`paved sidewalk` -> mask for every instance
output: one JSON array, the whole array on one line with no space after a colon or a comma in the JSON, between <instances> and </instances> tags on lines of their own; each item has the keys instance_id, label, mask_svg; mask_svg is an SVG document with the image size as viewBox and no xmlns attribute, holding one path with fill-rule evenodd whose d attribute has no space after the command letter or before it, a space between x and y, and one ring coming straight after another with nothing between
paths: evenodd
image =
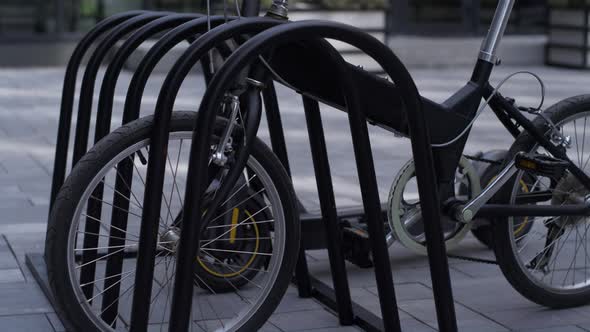
<instances>
[{"instance_id":1,"label":"paved sidewalk","mask_svg":"<svg viewBox=\"0 0 590 332\"><path fill-rule=\"evenodd\" d=\"M24 253L43 251L48 201L64 68L14 70L0 69L0 325L2 331L63 331L62 326L24 263ZM451 272L460 329L464 331L590 331L590 307L553 311L532 304L516 293L507 283L496 266L451 260ZM391 259L404 331L433 331L436 326L427 260L395 245L391 249ZM316 192L305 125L300 98L282 88L279 92L284 122L289 124L286 133L296 189L300 197L308 208L317 208ZM328 110L323 114L338 206L358 205L360 197L346 114ZM356 329L338 327L336 318L315 301L298 299L294 288L290 289L282 304L267 325L267 331L356 331ZM371 128L372 146L376 162L381 198L385 198L395 174L410 156L409 141L392 135L378 128ZM455 69L424 69L412 70L422 94L437 101L442 101L466 82L470 74L470 68ZM551 104L564 97L590 92L590 76L587 72L548 68L525 68L538 72L545 80L547 87L546 105ZM467 152L509 147L511 140L490 112L483 114L474 128ZM371 269L363 270L349 266L349 278L355 300L373 310L378 310L374 277ZM506 94L516 96L521 104L535 106L538 101L539 89L532 78L518 76L501 90ZM194 91L202 91L201 77L194 77L182 91L176 108L194 110L199 97ZM312 272L329 283L329 269L325 251L308 252ZM163 75L156 75L148 86L142 112L147 115L152 111ZM455 253L469 253L479 257L490 257L491 253L469 236ZM115 110L121 110L130 75L124 72L118 85ZM500 68L493 74L496 82L511 72L522 68ZM267 140L268 134L263 124L260 136ZM121 119L115 119L112 126L119 124Z\"/></svg>"}]
</instances>

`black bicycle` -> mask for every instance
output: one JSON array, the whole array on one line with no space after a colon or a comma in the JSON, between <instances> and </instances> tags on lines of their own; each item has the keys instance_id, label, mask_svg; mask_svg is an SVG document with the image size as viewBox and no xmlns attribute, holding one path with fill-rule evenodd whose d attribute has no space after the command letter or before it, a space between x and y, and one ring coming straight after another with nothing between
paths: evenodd
<instances>
[{"instance_id":1,"label":"black bicycle","mask_svg":"<svg viewBox=\"0 0 590 332\"><path fill-rule=\"evenodd\" d=\"M492 242L498 263L507 279L522 295L541 305L558 308L576 306L590 302L587 241L590 189L590 178L586 171L590 158L585 142L587 118L590 114L590 95L569 98L546 109L519 107L513 99L501 95L498 89L488 82L497 59L495 55L515 0L500 0L492 25L484 41L470 81L441 105L421 97L422 106L429 124L447 240L471 228L472 223L479 222L487 242ZM289 57L287 52L266 53L247 71L239 67L241 54L252 54L265 36L259 35L247 40L239 39L230 43L234 51L227 63L219 67L204 97L210 103L201 106L199 114L211 106L217 116L211 142L191 142L196 113L178 111L172 115L164 177L157 187L163 193L158 228L153 230L157 240L150 320L155 330L165 328L169 322L172 286L180 235L188 225L182 193L188 176L189 145L199 144L209 150L207 179L200 211L192 212L202 216L198 254L194 259L193 326L205 330L253 331L260 328L276 308L290 281L299 250L299 231L297 203L290 179L275 155L255 136L260 119L260 93L267 81L273 79L306 95L338 105L328 84L314 84L310 90L301 89L301 76L311 81L327 82L313 72L291 73L276 66L276 58ZM137 247L146 191L145 181L152 152L149 148L153 118L147 117L133 122L109 134L80 160L64 185L52 210L47 246L51 282L58 299L75 325L82 330L128 330L132 313L131 297L139 291L134 284L135 259L124 260L117 271L109 271L111 258ZM462 156L471 126L487 104L516 141L491 171L481 177ZM409 162L392 187L388 212L394 235L423 248L426 244L419 226L422 220L419 200L403 195L414 173ZM381 107L363 107L369 121L408 137L407 120L402 112L391 112L390 107L403 107L393 85L351 66L350 71L365 80L358 90L380 87L386 97L367 102ZM270 19L257 21L271 32L289 26L296 28L310 23L274 23ZM195 57L217 32L222 36L222 29L216 29L196 40L193 50ZM160 99L175 95L180 87L165 85ZM93 265L95 279L83 280L80 270ZM276 1L273 14L286 14L285 1ZM133 183L122 182L120 172L133 170ZM85 252L98 252L98 259L83 262ZM112 225L113 215L124 214L124 224ZM95 222L100 230L89 235L84 229ZM100 245L85 246L88 235L94 236ZM469 175L464 185L456 182L465 174ZM524 113L535 115L531 121Z\"/></svg>"}]
</instances>

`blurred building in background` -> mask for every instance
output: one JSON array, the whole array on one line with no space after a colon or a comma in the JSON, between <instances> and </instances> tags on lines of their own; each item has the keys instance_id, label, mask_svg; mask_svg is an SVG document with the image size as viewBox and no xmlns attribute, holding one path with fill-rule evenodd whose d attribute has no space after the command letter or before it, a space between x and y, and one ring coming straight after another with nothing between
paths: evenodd
<instances>
[{"instance_id":1,"label":"blurred building in background","mask_svg":"<svg viewBox=\"0 0 590 332\"><path fill-rule=\"evenodd\" d=\"M45 65L63 62L64 56L70 53L72 47L82 34L102 19L117 12L134 9L149 9L192 12L204 12L207 0L0 0L0 65L38 64ZM306 12L347 11L383 11L383 30L386 36L411 36L433 38L474 38L483 35L493 15L498 0L308 0L291 1L293 10ZM514 35L544 35L547 27L549 0L517 0L507 32ZM211 0L212 6L218 10L223 7L223 0ZM235 0L226 0L230 8ZM269 0L263 0L263 6L268 4ZM570 0L555 0L565 2Z\"/></svg>"}]
</instances>

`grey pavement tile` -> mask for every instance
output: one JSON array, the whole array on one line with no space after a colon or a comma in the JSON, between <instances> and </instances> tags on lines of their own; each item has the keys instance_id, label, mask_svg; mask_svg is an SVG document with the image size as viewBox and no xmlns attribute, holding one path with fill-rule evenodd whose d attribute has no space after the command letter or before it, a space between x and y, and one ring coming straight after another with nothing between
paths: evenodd
<instances>
[{"instance_id":1,"label":"grey pavement tile","mask_svg":"<svg viewBox=\"0 0 590 332\"><path fill-rule=\"evenodd\" d=\"M16 315L14 316L0 316L0 326L4 327L5 331L16 332L43 332L54 331L54 330L48 319L45 315Z\"/></svg>"},{"instance_id":2,"label":"grey pavement tile","mask_svg":"<svg viewBox=\"0 0 590 332\"><path fill-rule=\"evenodd\" d=\"M563 326L583 324L590 323L590 316L581 314L580 312L571 309L555 310L548 309L537 306L532 308L526 308L516 309L486 313L487 316L501 324L515 330L547 328L555 328Z\"/></svg>"},{"instance_id":3,"label":"grey pavement tile","mask_svg":"<svg viewBox=\"0 0 590 332\"><path fill-rule=\"evenodd\" d=\"M7 240L15 254L19 262L24 262L24 256L26 253L33 252L39 253L44 251L45 239L45 228L39 230L35 228L37 230L34 232L20 233L4 233ZM25 224L20 227L25 227L30 224ZM0 225L0 231L2 228Z\"/></svg>"},{"instance_id":4,"label":"grey pavement tile","mask_svg":"<svg viewBox=\"0 0 590 332\"><path fill-rule=\"evenodd\" d=\"M431 286L430 272L427 266L415 268L407 268L392 261L392 274L395 283L405 284L408 283L420 283ZM351 264L347 263L347 275L350 286L354 288L375 287L376 283L373 268L360 268ZM323 282L331 285L331 276L328 264L324 261L318 261L316 262L308 262L310 271L312 274ZM474 279L469 276L458 271L450 270L452 280L459 282Z\"/></svg>"},{"instance_id":5,"label":"grey pavement tile","mask_svg":"<svg viewBox=\"0 0 590 332\"><path fill-rule=\"evenodd\" d=\"M350 326L346 326L346 327L323 328L315 329L311 329L305 331L314 332L355 332L362 331L361 329L354 327Z\"/></svg>"},{"instance_id":6,"label":"grey pavement tile","mask_svg":"<svg viewBox=\"0 0 590 332\"><path fill-rule=\"evenodd\" d=\"M396 283L395 285L396 299L399 301L412 300L431 299L433 296L432 289L422 284L418 283ZM367 290L376 296L378 293L376 287L368 287Z\"/></svg>"},{"instance_id":7,"label":"grey pavement tile","mask_svg":"<svg viewBox=\"0 0 590 332\"><path fill-rule=\"evenodd\" d=\"M18 268L18 263L17 263L16 259L8 247L1 248L0 246L0 271L4 269L17 268Z\"/></svg>"},{"instance_id":8,"label":"grey pavement tile","mask_svg":"<svg viewBox=\"0 0 590 332\"><path fill-rule=\"evenodd\" d=\"M281 329L280 329L273 324L269 322L268 322L262 326L259 330L259 331L264 332L281 332Z\"/></svg>"},{"instance_id":9,"label":"grey pavement tile","mask_svg":"<svg viewBox=\"0 0 590 332\"><path fill-rule=\"evenodd\" d=\"M34 204L32 200L28 197L16 198L2 198L2 195L0 195L0 208L10 208L23 209L27 209L34 206Z\"/></svg>"},{"instance_id":10,"label":"grey pavement tile","mask_svg":"<svg viewBox=\"0 0 590 332\"><path fill-rule=\"evenodd\" d=\"M312 310L316 309L319 310L323 310L322 306L314 300L310 298L299 298L296 287L291 286L288 290L275 311L275 313L284 313L296 311L308 310Z\"/></svg>"},{"instance_id":11,"label":"grey pavement tile","mask_svg":"<svg viewBox=\"0 0 590 332\"><path fill-rule=\"evenodd\" d=\"M45 315L50 322L55 332L66 332L66 330L61 321L56 313L46 313Z\"/></svg>"},{"instance_id":12,"label":"grey pavement tile","mask_svg":"<svg viewBox=\"0 0 590 332\"><path fill-rule=\"evenodd\" d=\"M0 207L0 215L3 218L0 218L0 225L18 224L31 223L47 223L48 205L41 205L39 206L32 206L25 209L20 208L8 207Z\"/></svg>"},{"instance_id":13,"label":"grey pavement tile","mask_svg":"<svg viewBox=\"0 0 590 332\"><path fill-rule=\"evenodd\" d=\"M0 283L7 283L24 282L25 278L23 274L19 268L15 268L17 269L0 269Z\"/></svg>"},{"instance_id":14,"label":"grey pavement tile","mask_svg":"<svg viewBox=\"0 0 590 332\"><path fill-rule=\"evenodd\" d=\"M456 271L464 274L476 279L481 279L486 278L490 276L496 276L501 275L501 270L497 265L477 263L460 263L458 264L454 264L450 265L450 268Z\"/></svg>"},{"instance_id":15,"label":"grey pavement tile","mask_svg":"<svg viewBox=\"0 0 590 332\"><path fill-rule=\"evenodd\" d=\"M577 326L571 325L567 325L569 326L563 326L544 328L535 329L517 330L519 332L584 332L585 330Z\"/></svg>"},{"instance_id":16,"label":"grey pavement tile","mask_svg":"<svg viewBox=\"0 0 590 332\"><path fill-rule=\"evenodd\" d=\"M300 331L312 329L338 327L339 325L337 317L325 310L321 309L322 310L298 311L297 312L281 313L272 315L269 321L283 331Z\"/></svg>"},{"instance_id":17,"label":"grey pavement tile","mask_svg":"<svg viewBox=\"0 0 590 332\"><path fill-rule=\"evenodd\" d=\"M351 298L355 303L379 317L383 317L382 316L380 305L378 297L374 294L363 288L351 288ZM415 319L403 311L401 311L398 309L398 313L400 320L406 320L410 321Z\"/></svg>"},{"instance_id":18,"label":"grey pavement tile","mask_svg":"<svg viewBox=\"0 0 590 332\"><path fill-rule=\"evenodd\" d=\"M35 282L24 283L23 281L18 283L0 283L0 316L40 313L49 313L54 311L52 307L39 287Z\"/></svg>"},{"instance_id":19,"label":"grey pavement tile","mask_svg":"<svg viewBox=\"0 0 590 332\"><path fill-rule=\"evenodd\" d=\"M482 315L471 310L466 307L456 303L455 307L458 320L458 326L460 330L495 331L509 331L504 326ZM431 299L425 300L401 301L399 303L399 308L418 320L427 324L433 328L437 328L437 322L434 305L434 301Z\"/></svg>"},{"instance_id":20,"label":"grey pavement tile","mask_svg":"<svg viewBox=\"0 0 590 332\"><path fill-rule=\"evenodd\" d=\"M402 331L406 332L431 332L436 331L436 330L425 324L415 319L402 319L400 322L401 327Z\"/></svg>"},{"instance_id":21,"label":"grey pavement tile","mask_svg":"<svg viewBox=\"0 0 590 332\"><path fill-rule=\"evenodd\" d=\"M502 275L494 277L458 281L452 280L453 292L456 301L474 310L484 314L489 312L500 311L505 311L511 309L534 308L538 306L525 298L516 291L506 280Z\"/></svg>"}]
</instances>

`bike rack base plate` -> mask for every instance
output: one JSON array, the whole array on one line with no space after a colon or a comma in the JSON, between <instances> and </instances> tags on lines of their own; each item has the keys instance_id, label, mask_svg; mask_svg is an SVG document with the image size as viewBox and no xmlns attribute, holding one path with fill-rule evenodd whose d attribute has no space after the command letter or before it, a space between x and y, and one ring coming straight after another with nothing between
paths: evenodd
<instances>
[{"instance_id":1,"label":"bike rack base plate","mask_svg":"<svg viewBox=\"0 0 590 332\"><path fill-rule=\"evenodd\" d=\"M379 332L384 331L383 322L381 318L354 301L352 303L353 312L354 316L353 325L359 327L365 331L374 332ZM333 287L314 277L310 276L311 283L313 288L312 297L321 303L329 309L336 315L337 305L335 291Z\"/></svg>"}]
</instances>

